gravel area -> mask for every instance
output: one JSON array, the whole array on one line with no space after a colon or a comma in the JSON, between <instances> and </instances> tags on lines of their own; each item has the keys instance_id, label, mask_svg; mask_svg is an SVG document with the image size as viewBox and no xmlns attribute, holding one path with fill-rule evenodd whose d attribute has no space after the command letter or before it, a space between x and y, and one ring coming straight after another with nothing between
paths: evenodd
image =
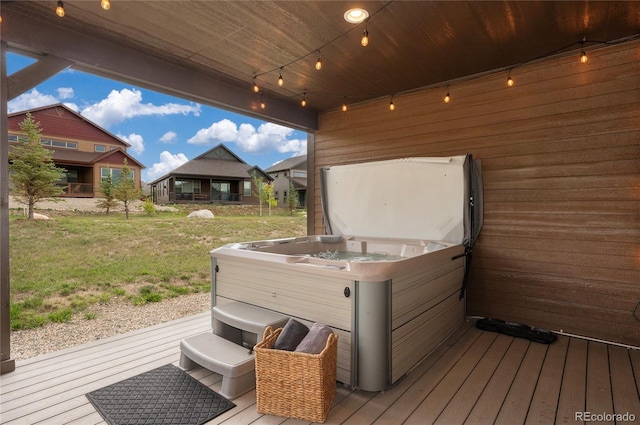
<instances>
[{"instance_id":1,"label":"gravel area","mask_svg":"<svg viewBox=\"0 0 640 425\"><path fill-rule=\"evenodd\" d=\"M86 320L84 313L77 314L69 323L53 323L34 329L13 331L11 335L11 349L12 357L16 360L22 360L112 336L207 311L210 307L210 293L205 293L185 295L139 306L134 306L130 300L115 300L105 304L96 304L87 309L85 313L95 313L95 318Z\"/></svg>"}]
</instances>

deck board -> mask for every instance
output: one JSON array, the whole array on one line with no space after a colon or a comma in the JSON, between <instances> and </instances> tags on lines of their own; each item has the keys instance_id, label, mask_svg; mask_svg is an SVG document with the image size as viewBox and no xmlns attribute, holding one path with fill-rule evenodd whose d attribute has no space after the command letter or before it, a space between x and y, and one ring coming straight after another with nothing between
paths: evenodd
<instances>
[{"instance_id":1,"label":"deck board","mask_svg":"<svg viewBox=\"0 0 640 425\"><path fill-rule=\"evenodd\" d=\"M634 372L632 368L628 349L616 346L609 346L610 367L613 402L614 413L621 414L629 413L635 415L636 419L640 420L640 401L638 395L638 391L634 377ZM635 371L637 375L640 371Z\"/></svg>"},{"instance_id":2,"label":"deck board","mask_svg":"<svg viewBox=\"0 0 640 425\"><path fill-rule=\"evenodd\" d=\"M555 343L550 345L548 349L528 413L524 424L531 425L545 423L554 423L558 404L558 400L561 388L562 379L569 339L567 338L559 338Z\"/></svg>"},{"instance_id":3,"label":"deck board","mask_svg":"<svg viewBox=\"0 0 640 425\"><path fill-rule=\"evenodd\" d=\"M573 422L574 409L610 413L631 413L640 418L640 351L562 336L554 344L545 345L477 329L470 321L463 326L404 377L383 392L364 392L338 384L336 397L326 423L335 425L436 423L476 425ZM103 420L86 398L86 393L169 363L178 364L180 339L210 329L209 313L196 315L23 361L18 361L14 372L0 376L0 424L50 424L105 425ZM237 406L214 419L206 425L282 424L305 425L309 422L257 413L255 389L233 400ZM196 368L188 373L215 391L220 391L221 376L202 368Z\"/></svg>"},{"instance_id":4,"label":"deck board","mask_svg":"<svg viewBox=\"0 0 640 425\"><path fill-rule=\"evenodd\" d=\"M546 345L531 343L528 348L520 367L504 401L495 423L499 425L521 424L525 422L530 405L548 349Z\"/></svg>"},{"instance_id":5,"label":"deck board","mask_svg":"<svg viewBox=\"0 0 640 425\"><path fill-rule=\"evenodd\" d=\"M569 340L569 345L567 353L556 415L556 424L580 424L585 422L576 419L576 412L581 412L585 411L586 372L587 368L587 351L588 341L574 338Z\"/></svg>"},{"instance_id":6,"label":"deck board","mask_svg":"<svg viewBox=\"0 0 640 425\"><path fill-rule=\"evenodd\" d=\"M517 373L528 349L530 342L524 339L514 339L511 343L508 349L494 373L491 377L477 402L467 417L464 423L471 425L481 423L483 424L495 422L503 405L510 388L514 381Z\"/></svg>"},{"instance_id":7,"label":"deck board","mask_svg":"<svg viewBox=\"0 0 640 425\"><path fill-rule=\"evenodd\" d=\"M611 384L609 366L608 350L605 344L594 342L589 342L586 389L586 399L585 410L591 412L613 412L613 400L611 390Z\"/></svg>"}]
</instances>

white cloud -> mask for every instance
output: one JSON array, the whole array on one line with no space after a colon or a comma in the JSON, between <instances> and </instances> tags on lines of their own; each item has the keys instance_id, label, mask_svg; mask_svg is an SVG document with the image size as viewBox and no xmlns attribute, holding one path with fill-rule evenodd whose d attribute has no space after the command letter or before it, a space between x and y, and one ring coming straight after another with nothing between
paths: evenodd
<instances>
[{"instance_id":1,"label":"white cloud","mask_svg":"<svg viewBox=\"0 0 640 425\"><path fill-rule=\"evenodd\" d=\"M178 114L187 115L191 113L198 117L200 113L200 105L193 103L188 105L184 104L170 103L162 105L155 105L151 103L142 103L142 94L140 90L134 89L123 89L119 91L113 89L107 97L99 102L89 106L82 110L81 114L99 125L105 127L120 123L128 119L139 116L143 116L160 115L161 116Z\"/></svg>"},{"instance_id":2,"label":"white cloud","mask_svg":"<svg viewBox=\"0 0 640 425\"><path fill-rule=\"evenodd\" d=\"M7 107L9 113L17 112L40 107L43 106L59 103L59 100L55 97L51 95L41 93L35 88L30 91L22 94L8 102Z\"/></svg>"},{"instance_id":3,"label":"white cloud","mask_svg":"<svg viewBox=\"0 0 640 425\"><path fill-rule=\"evenodd\" d=\"M55 104L60 103L63 97L58 98L52 95L41 93L35 88L30 91L22 94L8 102L7 107L8 113L18 112ZM75 103L68 102L64 102L64 105L77 112L79 109Z\"/></svg>"},{"instance_id":4,"label":"white cloud","mask_svg":"<svg viewBox=\"0 0 640 425\"><path fill-rule=\"evenodd\" d=\"M233 142L237 140L238 129L235 123L227 119L220 120L222 121L214 123L208 128L201 129L191 138L187 140L187 143L198 145L205 145L214 144L222 142Z\"/></svg>"},{"instance_id":5,"label":"white cloud","mask_svg":"<svg viewBox=\"0 0 640 425\"><path fill-rule=\"evenodd\" d=\"M272 123L265 123L260 125L257 130L252 124L244 123L239 126L227 119L214 123L208 128L200 129L194 136L187 140L187 143L199 145L212 145L224 142L235 142L242 152L261 153L276 150L281 153L286 153L290 152L296 155L301 155L306 154L307 144L306 139L288 139L294 131L293 129Z\"/></svg>"},{"instance_id":6,"label":"white cloud","mask_svg":"<svg viewBox=\"0 0 640 425\"><path fill-rule=\"evenodd\" d=\"M167 151L163 151L160 155L160 162L154 164L142 173L146 173L145 181L152 181L168 173L174 169L188 161L188 158L183 153L173 154Z\"/></svg>"},{"instance_id":7,"label":"white cloud","mask_svg":"<svg viewBox=\"0 0 640 425\"><path fill-rule=\"evenodd\" d=\"M131 146L130 149L137 154L141 154L145 150L143 137L140 134L132 133L128 136L119 134L116 136L128 142Z\"/></svg>"},{"instance_id":8,"label":"white cloud","mask_svg":"<svg viewBox=\"0 0 640 425\"><path fill-rule=\"evenodd\" d=\"M59 99L66 99L73 98L74 96L74 89L69 87L61 87L57 89Z\"/></svg>"},{"instance_id":9,"label":"white cloud","mask_svg":"<svg viewBox=\"0 0 640 425\"><path fill-rule=\"evenodd\" d=\"M172 143L176 141L177 139L177 133L173 131L169 131L163 135L159 140L162 143Z\"/></svg>"}]
</instances>

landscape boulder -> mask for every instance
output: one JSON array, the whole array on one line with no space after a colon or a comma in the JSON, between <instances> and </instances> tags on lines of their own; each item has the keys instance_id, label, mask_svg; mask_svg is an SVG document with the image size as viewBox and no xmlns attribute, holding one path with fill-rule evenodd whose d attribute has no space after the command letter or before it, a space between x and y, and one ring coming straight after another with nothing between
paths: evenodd
<instances>
[{"instance_id":1,"label":"landscape boulder","mask_svg":"<svg viewBox=\"0 0 640 425\"><path fill-rule=\"evenodd\" d=\"M36 213L33 214L33 219L38 220L50 220L50 217L47 216L42 214Z\"/></svg>"},{"instance_id":2,"label":"landscape boulder","mask_svg":"<svg viewBox=\"0 0 640 425\"><path fill-rule=\"evenodd\" d=\"M214 215L210 210L204 209L200 210L199 210L191 212L187 217L190 218L214 218Z\"/></svg>"}]
</instances>

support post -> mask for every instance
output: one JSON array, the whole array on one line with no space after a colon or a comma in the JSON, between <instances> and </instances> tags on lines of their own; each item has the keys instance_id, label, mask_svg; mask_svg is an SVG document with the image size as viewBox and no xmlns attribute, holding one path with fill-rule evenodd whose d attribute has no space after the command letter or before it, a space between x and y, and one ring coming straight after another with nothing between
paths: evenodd
<instances>
[{"instance_id":1,"label":"support post","mask_svg":"<svg viewBox=\"0 0 640 425\"><path fill-rule=\"evenodd\" d=\"M9 209L8 200L9 186L8 133L7 124L8 120L7 113L7 103L8 99L6 58L7 42L0 41L0 357L0 375L15 370L15 360L11 358L10 329L10 286L9 263Z\"/></svg>"}]
</instances>

